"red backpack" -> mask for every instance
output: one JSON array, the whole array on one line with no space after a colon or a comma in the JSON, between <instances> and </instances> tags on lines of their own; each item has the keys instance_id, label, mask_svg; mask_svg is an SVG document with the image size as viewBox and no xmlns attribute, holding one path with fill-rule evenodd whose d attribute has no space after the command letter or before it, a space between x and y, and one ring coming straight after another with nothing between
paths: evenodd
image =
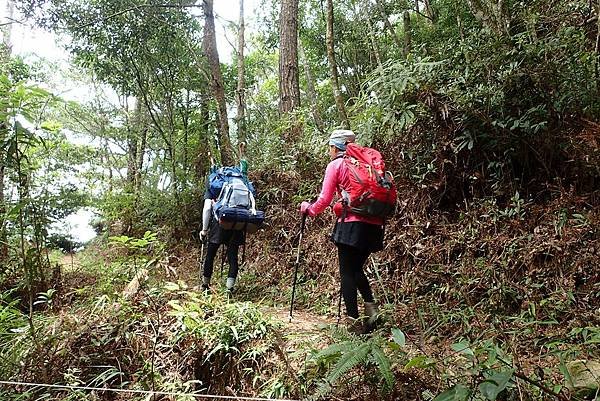
<instances>
[{"instance_id":1,"label":"red backpack","mask_svg":"<svg viewBox=\"0 0 600 401\"><path fill-rule=\"evenodd\" d=\"M385 164L380 153L374 149L360 146L354 143L348 143L343 161L349 171L350 185L342 191L343 217L349 211L362 216L386 218L394 213L397 197L397 193L391 172L385 170Z\"/></svg>"}]
</instances>

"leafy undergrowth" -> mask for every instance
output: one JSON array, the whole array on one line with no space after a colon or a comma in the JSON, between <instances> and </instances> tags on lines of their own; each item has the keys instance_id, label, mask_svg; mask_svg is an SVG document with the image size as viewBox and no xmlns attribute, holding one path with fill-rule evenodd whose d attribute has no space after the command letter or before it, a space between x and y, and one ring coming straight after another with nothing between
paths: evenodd
<instances>
[{"instance_id":1,"label":"leafy undergrowth","mask_svg":"<svg viewBox=\"0 0 600 401\"><path fill-rule=\"evenodd\" d=\"M432 399L437 393L441 399L571 399L596 397L600 373L598 369L600 334L600 211L597 191L583 194L555 185L526 198L516 190L509 197L495 196L473 198L451 208L440 208L428 187L421 190L408 185L400 190L402 197L397 215L386 224L386 248L368 261L368 276L386 312L387 325L380 335L387 336L390 328L399 327L405 334L408 342L421 351L419 356L407 360L391 358L402 368L395 372L395 389L402 388L402 374L415 368L429 377L419 392L408 399ZM302 182L313 182L315 190L311 193L304 184L287 193L314 195L318 186L313 176L303 178L292 172L286 177L256 176L257 186L271 188L264 200L271 224L252 239L249 255L252 286L257 289L278 288L272 298L284 303L291 287L300 216L295 208L302 196L285 197L277 185ZM311 312L336 316L339 291L335 248L328 238L334 220L329 214L310 220L302 241L299 306ZM342 395L348 390L357 398L370 399L369 390L355 390L354 383L338 380L334 393Z\"/></svg>"},{"instance_id":2,"label":"leafy undergrowth","mask_svg":"<svg viewBox=\"0 0 600 401\"><path fill-rule=\"evenodd\" d=\"M66 259L59 288L38 298L38 311L30 322L18 308L18 304L8 302L10 294L3 295L0 323L2 330L2 377L16 381L102 388L248 396L303 398L316 394L326 396L338 387L338 380L361 389L361 394L390 397L399 392L394 389L394 372L398 368L389 357L402 347L389 336L379 335L364 353L367 342L350 335L332 319L297 310L292 321L288 323L288 310L272 300L257 297L251 286L242 285L252 277L247 272L242 275L241 290L230 300L221 286L215 284L210 295L197 288L197 260L191 252L179 257L166 253L155 236L148 233L142 238L119 237L106 246L99 242L73 259ZM148 399L144 396L116 395L109 391L66 390L20 387L0 389L2 399L19 400ZM423 383L418 374L405 374L407 385L401 392L418 395ZM332 344L347 344L339 348L327 348ZM357 344L360 354L352 354ZM409 355L402 350L404 360Z\"/></svg>"},{"instance_id":3,"label":"leafy undergrowth","mask_svg":"<svg viewBox=\"0 0 600 401\"><path fill-rule=\"evenodd\" d=\"M600 329L599 211L593 196L557 191L542 201L522 198L517 192L502 206L494 198L475 198L453 212L433 209L418 191L403 200L399 214L386 225L386 249L369 260L367 271L382 306L378 331L365 338L354 337L336 324L339 300L336 249L328 240L332 219L325 215L310 221L302 240L294 320L287 322L297 248L299 215L289 205L298 202L258 175L256 182L273 189L267 193L269 226L249 239L234 299L228 299L223 290L224 279L217 264L211 296L198 291L199 247L193 243L181 243L169 249L151 232L139 238L119 237L93 245L73 261L66 257L57 287L38 296L36 304L39 311L30 322L7 293L3 295L0 317L2 351L0 367L2 376L17 380L119 388L287 398L389 400L593 399L597 394ZM27 390L2 388L3 399L120 399L110 392ZM289 177L270 177L281 182L300 182L293 172ZM295 193L304 193L307 188L294 188Z\"/></svg>"}]
</instances>

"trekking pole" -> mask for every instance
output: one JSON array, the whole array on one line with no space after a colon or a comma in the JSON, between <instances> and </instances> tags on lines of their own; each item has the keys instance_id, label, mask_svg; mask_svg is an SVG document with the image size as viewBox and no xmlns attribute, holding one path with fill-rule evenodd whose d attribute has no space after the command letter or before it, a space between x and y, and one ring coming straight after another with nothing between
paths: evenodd
<instances>
[{"instance_id":1,"label":"trekking pole","mask_svg":"<svg viewBox=\"0 0 600 401\"><path fill-rule=\"evenodd\" d=\"M242 252L242 259L240 267L243 266L244 266L245 261L246 245L246 238L245 236L244 240Z\"/></svg>"},{"instance_id":2,"label":"trekking pole","mask_svg":"<svg viewBox=\"0 0 600 401\"><path fill-rule=\"evenodd\" d=\"M337 325L339 325L341 318L341 308L342 294L341 285L340 287L339 297L338 304L338 314Z\"/></svg>"},{"instance_id":3,"label":"trekking pole","mask_svg":"<svg viewBox=\"0 0 600 401\"><path fill-rule=\"evenodd\" d=\"M225 245L223 244L221 244L222 249L221 262L220 276L221 280L223 278L223 274L225 259Z\"/></svg>"},{"instance_id":4,"label":"trekking pole","mask_svg":"<svg viewBox=\"0 0 600 401\"><path fill-rule=\"evenodd\" d=\"M201 240L201 251L200 255L199 272L200 273L199 275L202 279L202 274L204 259L205 240L202 237Z\"/></svg>"},{"instance_id":5,"label":"trekking pole","mask_svg":"<svg viewBox=\"0 0 600 401\"><path fill-rule=\"evenodd\" d=\"M301 224L299 236L298 246L295 264L295 270L294 274L291 301L290 305L289 320L291 323L293 312L293 306L295 297L295 293L297 281L297 277L299 265L301 249L301 244L307 216L308 215L303 213L301 220Z\"/></svg>"}]
</instances>

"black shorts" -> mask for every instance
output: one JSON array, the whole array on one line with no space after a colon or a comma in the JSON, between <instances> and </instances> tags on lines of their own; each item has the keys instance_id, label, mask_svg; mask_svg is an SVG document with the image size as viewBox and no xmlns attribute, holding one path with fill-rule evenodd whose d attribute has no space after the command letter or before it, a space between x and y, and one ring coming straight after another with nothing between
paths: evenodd
<instances>
[{"instance_id":1,"label":"black shorts","mask_svg":"<svg viewBox=\"0 0 600 401\"><path fill-rule=\"evenodd\" d=\"M336 222L333 232L330 239L336 244L341 244L351 246L370 253L379 251L383 249L383 244L384 230L383 226L361 222Z\"/></svg>"},{"instance_id":2,"label":"black shorts","mask_svg":"<svg viewBox=\"0 0 600 401\"><path fill-rule=\"evenodd\" d=\"M221 244L239 246L243 245L245 242L245 232L240 230L227 230L222 228L211 213L211 219L209 225L209 229L208 242L215 244Z\"/></svg>"}]
</instances>

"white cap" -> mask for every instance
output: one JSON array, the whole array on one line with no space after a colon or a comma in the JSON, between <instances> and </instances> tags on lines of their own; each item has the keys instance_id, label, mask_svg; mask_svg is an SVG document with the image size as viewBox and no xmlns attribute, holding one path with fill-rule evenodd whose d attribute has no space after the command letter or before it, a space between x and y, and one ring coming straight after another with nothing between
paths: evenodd
<instances>
[{"instance_id":1,"label":"white cap","mask_svg":"<svg viewBox=\"0 0 600 401\"><path fill-rule=\"evenodd\" d=\"M328 141L329 145L335 146L341 150L345 150L347 142L348 143L354 142L356 138L354 132L350 130L342 129L333 130Z\"/></svg>"}]
</instances>

